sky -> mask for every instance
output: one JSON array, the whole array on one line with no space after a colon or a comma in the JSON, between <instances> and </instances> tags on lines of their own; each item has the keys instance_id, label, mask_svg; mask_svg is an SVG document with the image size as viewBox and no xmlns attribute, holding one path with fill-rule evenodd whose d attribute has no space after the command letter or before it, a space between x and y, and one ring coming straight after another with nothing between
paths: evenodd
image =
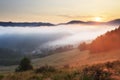
<instances>
[{"instance_id":1,"label":"sky","mask_svg":"<svg viewBox=\"0 0 120 80\"><path fill-rule=\"evenodd\" d=\"M58 23L67 22L71 20L75 20L90 21L94 21L96 17L98 17L102 20L100 21L107 21L115 19L120 18L120 0L0 0L0 21L6 21L23 22L47 22Z\"/></svg>"}]
</instances>

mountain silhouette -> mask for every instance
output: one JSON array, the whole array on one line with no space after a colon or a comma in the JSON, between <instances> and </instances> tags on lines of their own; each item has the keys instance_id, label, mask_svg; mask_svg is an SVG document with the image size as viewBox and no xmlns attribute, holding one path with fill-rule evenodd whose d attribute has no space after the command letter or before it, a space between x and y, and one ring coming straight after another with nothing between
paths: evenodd
<instances>
[{"instance_id":1,"label":"mountain silhouette","mask_svg":"<svg viewBox=\"0 0 120 80\"><path fill-rule=\"evenodd\" d=\"M71 21L66 23L67 24L81 24L86 23L84 21L74 20Z\"/></svg>"},{"instance_id":2,"label":"mountain silhouette","mask_svg":"<svg viewBox=\"0 0 120 80\"><path fill-rule=\"evenodd\" d=\"M112 20L107 22L100 22L90 21L84 22L86 21L74 20L70 21L66 23L61 23L66 25L71 24L89 24L87 25L96 24L111 24L112 25L113 24L120 25L120 19L114 19L116 20Z\"/></svg>"},{"instance_id":3,"label":"mountain silhouette","mask_svg":"<svg viewBox=\"0 0 120 80\"><path fill-rule=\"evenodd\" d=\"M109 24L119 24L120 26L120 19L117 19L107 22Z\"/></svg>"},{"instance_id":4,"label":"mountain silhouette","mask_svg":"<svg viewBox=\"0 0 120 80\"><path fill-rule=\"evenodd\" d=\"M0 26L6 26L4 27L10 26L14 26L12 27L16 26L23 27L27 27L27 26L31 27L36 26L34 27L41 26L56 26L53 24L49 23L37 22L0 22Z\"/></svg>"},{"instance_id":5,"label":"mountain silhouette","mask_svg":"<svg viewBox=\"0 0 120 80\"><path fill-rule=\"evenodd\" d=\"M50 23L36 22L0 22L0 26L8 27L9 26L16 27L14 26L23 27L33 27L46 26L55 26L57 25L55 24ZM96 24L95 25L97 24L98 25L104 24L109 25L120 25L120 19L114 19L116 20L112 20L107 22L100 22L90 21L84 22L86 21L77 20L73 20L66 23L62 23L56 24L59 25L64 25L77 24L81 24L92 25Z\"/></svg>"}]
</instances>

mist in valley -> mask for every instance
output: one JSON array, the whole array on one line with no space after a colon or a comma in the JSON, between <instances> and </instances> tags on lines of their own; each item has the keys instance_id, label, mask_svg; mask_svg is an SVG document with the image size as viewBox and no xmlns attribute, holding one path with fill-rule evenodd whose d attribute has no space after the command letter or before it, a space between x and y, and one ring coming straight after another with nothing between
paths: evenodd
<instances>
[{"instance_id":1,"label":"mist in valley","mask_svg":"<svg viewBox=\"0 0 120 80\"><path fill-rule=\"evenodd\" d=\"M56 46L62 46L71 45L75 46L79 45L79 43L84 41L89 42L102 34L106 33L106 32L114 29L117 28L113 26L109 26L103 25L105 26L95 25L61 25L57 26L49 26L33 27L2 27L1 25L0 30L0 48L7 48L20 51L24 53L31 52L38 49L49 48L54 48Z\"/></svg>"}]
</instances>

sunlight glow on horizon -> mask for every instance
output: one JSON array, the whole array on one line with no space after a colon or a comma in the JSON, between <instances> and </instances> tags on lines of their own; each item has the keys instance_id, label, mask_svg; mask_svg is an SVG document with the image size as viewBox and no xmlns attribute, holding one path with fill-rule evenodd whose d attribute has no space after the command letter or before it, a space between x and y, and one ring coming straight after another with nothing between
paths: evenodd
<instances>
[{"instance_id":1,"label":"sunlight glow on horizon","mask_svg":"<svg viewBox=\"0 0 120 80\"><path fill-rule=\"evenodd\" d=\"M100 17L95 17L93 21L100 22L102 22L102 18Z\"/></svg>"},{"instance_id":2,"label":"sunlight glow on horizon","mask_svg":"<svg viewBox=\"0 0 120 80\"><path fill-rule=\"evenodd\" d=\"M0 21L5 21L22 22L45 22L60 23L69 21L74 20L90 21L96 16L104 18L102 21L104 22L107 21L115 19L120 18L120 0L0 0ZM100 18L96 18L96 21L100 21Z\"/></svg>"}]
</instances>

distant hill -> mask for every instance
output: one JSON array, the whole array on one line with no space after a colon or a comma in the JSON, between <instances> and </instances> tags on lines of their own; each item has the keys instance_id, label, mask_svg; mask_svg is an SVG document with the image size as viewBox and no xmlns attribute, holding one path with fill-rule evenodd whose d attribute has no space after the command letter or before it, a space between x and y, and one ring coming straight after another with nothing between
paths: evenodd
<instances>
[{"instance_id":1,"label":"distant hill","mask_svg":"<svg viewBox=\"0 0 120 80\"><path fill-rule=\"evenodd\" d=\"M107 22L109 24L119 24L120 26L120 19L117 19Z\"/></svg>"},{"instance_id":2,"label":"distant hill","mask_svg":"<svg viewBox=\"0 0 120 80\"><path fill-rule=\"evenodd\" d=\"M65 24L103 24L105 22L101 22L89 21L86 22L77 20L73 20L73 21L68 22Z\"/></svg>"},{"instance_id":3,"label":"distant hill","mask_svg":"<svg viewBox=\"0 0 120 80\"><path fill-rule=\"evenodd\" d=\"M84 21L74 20L66 23L67 24L81 24L86 23Z\"/></svg>"},{"instance_id":4,"label":"distant hill","mask_svg":"<svg viewBox=\"0 0 120 80\"><path fill-rule=\"evenodd\" d=\"M14 28L14 26L25 27L29 26L30 27L37 26L35 27L40 26L56 26L53 24L49 23L37 22L0 22L0 26L5 26L5 27L9 26L13 26Z\"/></svg>"},{"instance_id":5,"label":"distant hill","mask_svg":"<svg viewBox=\"0 0 120 80\"><path fill-rule=\"evenodd\" d=\"M116 20L112 20L107 22L100 22L90 21L84 22L86 21L74 20L70 21L66 23L61 23L65 25L72 24L89 24L87 25L96 24L107 24L114 25L112 24L119 25L120 25L120 19L114 19Z\"/></svg>"},{"instance_id":6,"label":"distant hill","mask_svg":"<svg viewBox=\"0 0 120 80\"><path fill-rule=\"evenodd\" d=\"M0 22L0 26L8 27L9 26L16 27L14 26L23 27L32 27L45 26L55 26L57 25L55 24L50 23L36 22ZM98 24L97 25L103 24L110 25L120 25L120 19L114 19L116 20L112 20L107 22L100 22L90 21L84 22L86 21L74 20L70 21L66 23L62 23L56 24L59 25L63 25L76 24L83 24L92 25L96 24L94 25Z\"/></svg>"},{"instance_id":7,"label":"distant hill","mask_svg":"<svg viewBox=\"0 0 120 80\"><path fill-rule=\"evenodd\" d=\"M93 39L92 43L88 44L84 43L80 44L79 48L81 49L79 50L86 50L86 49L90 50L91 53L96 53L109 51L117 49L120 49L120 27L116 29L108 32L105 34L98 37L94 40Z\"/></svg>"}]
</instances>

